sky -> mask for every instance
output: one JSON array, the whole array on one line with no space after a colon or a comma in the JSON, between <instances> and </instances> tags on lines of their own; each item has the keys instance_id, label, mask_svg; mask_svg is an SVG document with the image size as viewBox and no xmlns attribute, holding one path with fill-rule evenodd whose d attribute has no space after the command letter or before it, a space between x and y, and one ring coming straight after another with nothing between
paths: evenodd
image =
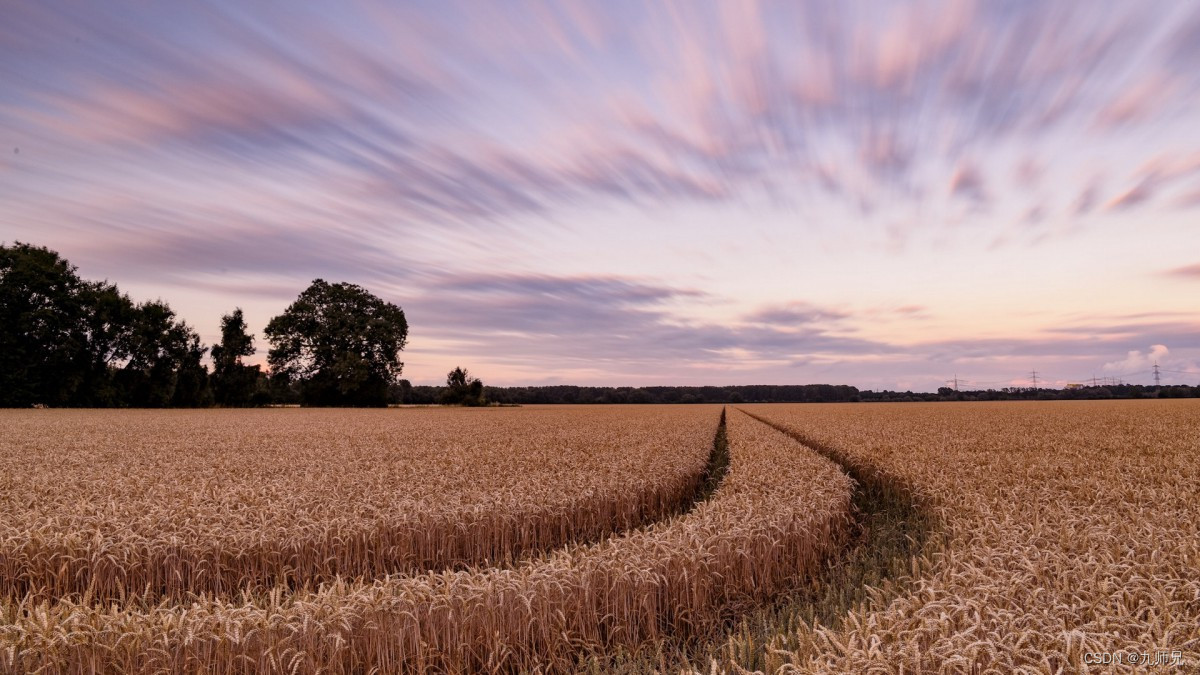
<instances>
[{"instance_id":1,"label":"sky","mask_svg":"<svg viewBox=\"0 0 1200 675\"><path fill-rule=\"evenodd\" d=\"M1165 383L1200 383L1200 2L671 2L562 0L555 2L72 2L12 0L0 25L0 241L48 245L76 265L84 278L111 280L137 300L164 299L212 345L223 314L242 306L264 362L263 327L316 278L355 283L404 308L410 327L403 375L415 384L437 384L457 364L495 385L691 385L828 383L929 392L957 376L962 388L1028 386L1035 370L1043 387L1111 378L1149 385L1157 361Z\"/></svg>"}]
</instances>

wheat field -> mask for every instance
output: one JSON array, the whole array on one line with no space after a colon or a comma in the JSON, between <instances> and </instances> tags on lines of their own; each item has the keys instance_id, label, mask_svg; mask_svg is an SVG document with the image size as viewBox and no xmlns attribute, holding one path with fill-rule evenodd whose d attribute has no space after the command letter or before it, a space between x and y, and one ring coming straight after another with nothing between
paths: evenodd
<instances>
[{"instance_id":1,"label":"wheat field","mask_svg":"<svg viewBox=\"0 0 1200 675\"><path fill-rule=\"evenodd\" d=\"M834 625L801 625L760 647L764 670L788 673L895 672L1016 673L1145 672L1157 662L1164 672L1200 672L1200 404L1186 400L844 405L750 405L742 408L810 443L870 466L931 511L945 539L937 551L912 562L915 575L907 589L895 593L877 592ZM746 652L734 636L727 653Z\"/></svg>"},{"instance_id":2,"label":"wheat field","mask_svg":"<svg viewBox=\"0 0 1200 675\"><path fill-rule=\"evenodd\" d=\"M576 543L505 566L482 564L467 569L335 578L312 588L293 589L278 584L262 593L202 594L181 598L162 593L154 605L144 595L115 602L98 602L86 591L81 598L34 589L19 600L6 601L0 623L0 645L7 669L58 672L313 672L475 671L572 670L581 653L599 653L703 634L737 611L769 597L835 550L849 517L850 480L832 463L766 426L736 412L728 423L729 472L714 494L687 513L590 544ZM557 410L521 417L529 442L555 416L569 426L565 434L594 434L607 423L621 423L605 453L608 463L620 466L619 453L643 455L637 479L648 486L681 460L707 454L718 419L715 407ZM610 480L633 485L633 475L608 468L563 465L537 452L540 468L530 466L532 486L557 481L575 486L577 511L587 510L603 490L579 487ZM441 424L501 423L484 417L454 417L439 411ZM540 452L562 455L568 446L543 443ZM489 503L480 491L476 508L501 508L504 502ZM694 483L700 467L692 463ZM273 509L268 499L258 509Z\"/></svg>"},{"instance_id":3,"label":"wheat field","mask_svg":"<svg viewBox=\"0 0 1200 675\"><path fill-rule=\"evenodd\" d=\"M22 411L0 412L0 673L243 673L542 672L1010 673L1143 672L1150 659L1166 659L1179 673L1200 670L1200 407L1190 401L1032 403L534 407L478 410ZM889 551L871 529L918 541Z\"/></svg>"},{"instance_id":4,"label":"wheat field","mask_svg":"<svg viewBox=\"0 0 1200 675\"><path fill-rule=\"evenodd\" d=\"M264 591L280 585L296 588L345 577L511 563L523 554L595 538L657 519L677 509L697 488L717 423L717 408L656 412L638 409L558 411L532 409L471 411L436 409L395 411L271 410L181 411L41 411L36 414L0 413L4 432L0 458L0 594L10 599L137 599L148 603L200 594L234 595Z\"/></svg>"}]
</instances>

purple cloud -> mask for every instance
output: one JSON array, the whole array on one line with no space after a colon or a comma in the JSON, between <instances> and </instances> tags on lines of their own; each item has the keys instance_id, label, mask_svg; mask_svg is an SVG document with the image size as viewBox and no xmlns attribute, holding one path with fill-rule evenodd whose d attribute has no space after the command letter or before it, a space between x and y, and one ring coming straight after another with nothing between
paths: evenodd
<instances>
[{"instance_id":1,"label":"purple cloud","mask_svg":"<svg viewBox=\"0 0 1200 675\"><path fill-rule=\"evenodd\" d=\"M1081 238L1070 250L1115 256L1154 224L1163 246L1186 247L1182 209L1199 205L1200 143L1192 118L1200 91L1200 10L1165 0L1098 8L1093 3L827 2L662 5L631 2L395 3L368 0L335 7L299 1L282 13L251 2L78 4L51 0L7 6L0 34L0 238L53 243L73 260L113 278L211 293L224 306L238 291L287 300L316 275L362 282L404 305L414 316L415 333L532 367L550 356L581 364L591 357L639 373L676 360L692 373L741 361L820 368L878 357L906 378L936 367L941 356L1082 357L1090 347L1111 358L1170 339L1173 350L1192 344L1169 322L1112 320L1123 336L1097 330L1095 342L1065 336L992 342L872 338L871 323L947 322L968 314L951 291L996 296L983 273L940 289L924 278L935 252L961 270L995 270L1019 241L1060 256L1037 288L1013 288L1032 297L1067 297L1070 284L1089 282L1053 248L1068 236ZM796 304L779 295L783 269L796 271ZM725 320L695 309L714 302L730 306ZM1166 282L1143 260L1135 275ZM850 270L842 283L820 283L833 270ZM1163 293L1164 312L1179 304Z\"/></svg>"},{"instance_id":2,"label":"purple cloud","mask_svg":"<svg viewBox=\"0 0 1200 675\"><path fill-rule=\"evenodd\" d=\"M822 325L829 319L837 320L849 316L843 312L812 307L802 314L807 324L799 325L787 309L756 313L729 325L684 320L666 306L669 301L705 299L703 292L617 277L558 277L512 274L453 276L437 280L428 292L409 300L405 306L413 323L432 325L431 337L456 340L483 351L503 354L504 361L533 365L548 358L574 362L619 363L628 368L650 363L697 364L716 359L726 350L741 350L759 359L784 359L829 352L865 354L891 349L885 344L849 336L845 330L835 331ZM790 311L799 312L801 305L794 305Z\"/></svg>"},{"instance_id":3,"label":"purple cloud","mask_svg":"<svg viewBox=\"0 0 1200 675\"><path fill-rule=\"evenodd\" d=\"M910 197L922 194L923 168L995 139L1045 132L1062 120L1088 115L1102 91L1113 101L1105 115L1120 123L1151 122L1158 113L1144 107L1158 75L1114 83L1106 68L1129 53L1153 52L1144 12L1112 17L1086 11L1086 4L1024 5L1003 13L990 6L918 4L888 8L886 22L855 19L853 10L821 5L714 13L698 7L674 14L640 7L598 9L574 4L509 13L468 13L453 5L432 14L366 3L359 14L323 23L316 8L301 7L286 26L306 42L303 50L270 32L244 7L185 8L186 17L139 13L131 6L108 7L102 15L61 12L51 3L16 9L0 39L0 53L21 64L9 90L19 103L0 119L28 130L102 144L132 142L157 147L183 142L197 151L270 162L301 162L310 172L329 165L360 177L368 192L403 209L398 215L412 222L455 222L542 211L587 199L645 201L739 201L767 191L778 198L823 164L816 158L840 143L853 149L859 172ZM512 105L498 94L515 86L544 93L548 102L570 96L582 113L573 123L593 141L578 150L537 150L538 134L519 152L486 122L479 103L517 114L529 104ZM620 117L604 113L612 95L581 86L575 70L597 58L600 72L629 89ZM958 167L951 194L985 202L979 167ZM1193 29L1184 28L1162 58L1178 58L1194 45ZM403 32L399 52L377 37L381 24ZM655 87L639 87L633 74L643 63L653 66ZM135 26L162 32L177 39L133 40ZM1136 188L1113 203L1125 207L1142 201ZM631 23L645 27L623 38L615 26ZM72 34L81 40L66 54L58 47ZM38 84L46 73L54 76L67 87ZM464 152L463 129L479 136ZM849 194L856 205L877 200Z\"/></svg>"},{"instance_id":4,"label":"purple cloud","mask_svg":"<svg viewBox=\"0 0 1200 675\"><path fill-rule=\"evenodd\" d=\"M954 196L965 198L977 204L982 204L988 202L988 197L983 176L975 165L965 162L959 165L952 174L950 182L950 193Z\"/></svg>"},{"instance_id":5,"label":"purple cloud","mask_svg":"<svg viewBox=\"0 0 1200 675\"><path fill-rule=\"evenodd\" d=\"M818 307L807 303L800 302L779 306L765 308L744 316L743 320L749 323L773 325L779 327L786 327L821 324L826 325L839 322L851 316L848 312L834 309Z\"/></svg>"},{"instance_id":6,"label":"purple cloud","mask_svg":"<svg viewBox=\"0 0 1200 675\"><path fill-rule=\"evenodd\" d=\"M1183 266L1171 269L1165 273L1169 276L1187 279L1195 279L1200 280L1200 263Z\"/></svg>"}]
</instances>

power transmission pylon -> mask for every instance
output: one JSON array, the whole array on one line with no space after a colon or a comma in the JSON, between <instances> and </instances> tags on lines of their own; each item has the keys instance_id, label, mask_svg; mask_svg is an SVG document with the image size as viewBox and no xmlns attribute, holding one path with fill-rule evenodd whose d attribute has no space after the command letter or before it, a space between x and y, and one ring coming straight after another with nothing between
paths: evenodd
<instances>
[{"instance_id":1,"label":"power transmission pylon","mask_svg":"<svg viewBox=\"0 0 1200 675\"><path fill-rule=\"evenodd\" d=\"M1037 370L1032 370L1031 373L1033 385L1033 389L1037 390L1038 386L1038 381Z\"/></svg>"},{"instance_id":2,"label":"power transmission pylon","mask_svg":"<svg viewBox=\"0 0 1200 675\"><path fill-rule=\"evenodd\" d=\"M1160 375L1159 366L1155 360L1153 367L1153 372L1155 383L1155 387L1157 390L1160 386Z\"/></svg>"}]
</instances>

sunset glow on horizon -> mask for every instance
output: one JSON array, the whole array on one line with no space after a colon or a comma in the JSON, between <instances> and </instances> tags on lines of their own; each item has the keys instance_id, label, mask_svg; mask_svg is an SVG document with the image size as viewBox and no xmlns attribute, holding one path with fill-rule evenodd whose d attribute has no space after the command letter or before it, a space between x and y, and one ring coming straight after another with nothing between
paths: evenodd
<instances>
[{"instance_id":1,"label":"sunset glow on horizon","mask_svg":"<svg viewBox=\"0 0 1200 675\"><path fill-rule=\"evenodd\" d=\"M410 326L404 378L433 385L459 364L493 385L689 385L826 383L930 392L957 375L967 388L1027 386L1034 369L1044 387L1109 378L1149 385L1157 361L1165 383L1200 383L1200 3L982 2L404 2L355 1L342 3L9 3L0 33L0 239L49 246L77 265L83 278L112 280L137 300L162 298L211 345L223 314L242 306L265 363L264 326L315 278L356 283L404 309Z\"/></svg>"}]
</instances>

